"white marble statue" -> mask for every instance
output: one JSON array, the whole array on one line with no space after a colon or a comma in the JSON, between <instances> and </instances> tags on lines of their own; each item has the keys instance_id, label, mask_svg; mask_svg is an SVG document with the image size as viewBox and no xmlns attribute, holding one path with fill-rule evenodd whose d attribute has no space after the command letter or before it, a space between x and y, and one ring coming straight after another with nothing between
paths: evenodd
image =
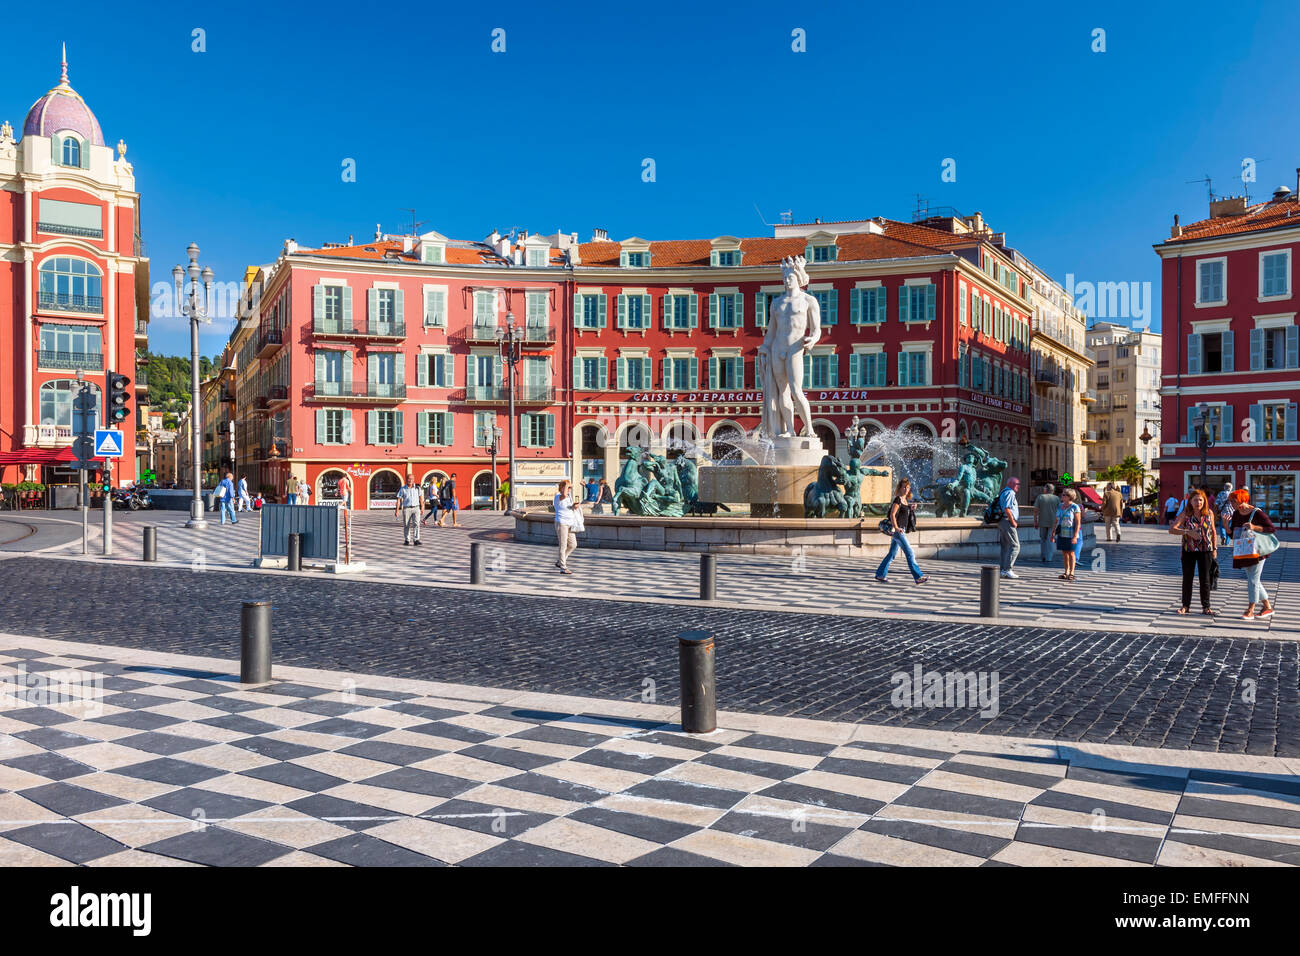
<instances>
[{"instance_id":1,"label":"white marble statue","mask_svg":"<svg viewBox=\"0 0 1300 956\"><path fill-rule=\"evenodd\" d=\"M764 340L758 351L757 361L763 384L762 433L771 440L813 434L811 410L802 388L805 352L813 347L821 337L820 310L818 300L804 291L809 282L803 255L781 259L785 292L771 303ZM796 412L803 421L803 432L796 432Z\"/></svg>"}]
</instances>

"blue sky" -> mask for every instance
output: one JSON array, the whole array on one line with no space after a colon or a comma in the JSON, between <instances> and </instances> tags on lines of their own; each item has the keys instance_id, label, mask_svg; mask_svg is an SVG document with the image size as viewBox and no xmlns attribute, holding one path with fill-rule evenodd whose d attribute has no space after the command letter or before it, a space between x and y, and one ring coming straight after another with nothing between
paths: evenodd
<instances>
[{"instance_id":1,"label":"blue sky","mask_svg":"<svg viewBox=\"0 0 1300 956\"><path fill-rule=\"evenodd\" d=\"M577 231L585 242L595 227L651 239L771 234L764 223L791 209L797 221L875 216L909 219L918 195L966 214L977 211L1059 281L1152 282L1158 328L1158 261L1150 246L1166 237L1175 212L1187 223L1207 214L1206 173L1219 194L1240 194L1242 159L1257 160L1252 196L1266 198L1278 184L1296 187L1297 126L1285 91L1295 87L1300 69L1278 38L1294 34L1300 13L1292 4L1137 3L880 5L861 3L657 3L638 9L606 3L382 6L326 1L308 7L230 3L189 10L141 5L111 8L116 22L105 25L103 4L60 4L57 19L29 4L7 13L10 43L0 84L0 117L19 127L29 105L58 79L59 43L68 43L71 82L95 110L110 145L125 138L142 196L142 220L153 280L165 280L192 239L221 279L238 280L246 264L272 261L287 236L309 245L404 229L412 206L425 227L458 238L481 238L493 228ZM176 355L189 349L181 321L161 318L151 328L151 348ZM217 320L203 334L204 353L219 352L231 325ZM493 29L505 29L506 52L491 52ZM790 49L795 28L806 31L806 53ZM356 160L356 183L341 178L344 158ZM655 160L656 182L641 181L644 158ZM940 180L946 158L956 160L956 182ZM1105 53L1091 51L1096 28L1105 29ZM206 52L192 51L195 28L205 30Z\"/></svg>"}]
</instances>

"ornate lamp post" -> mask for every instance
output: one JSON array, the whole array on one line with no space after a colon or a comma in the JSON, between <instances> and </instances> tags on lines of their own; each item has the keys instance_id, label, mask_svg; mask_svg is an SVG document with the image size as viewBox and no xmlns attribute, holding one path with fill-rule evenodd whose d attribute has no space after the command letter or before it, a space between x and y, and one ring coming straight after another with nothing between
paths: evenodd
<instances>
[{"instance_id":1,"label":"ornate lamp post","mask_svg":"<svg viewBox=\"0 0 1300 956\"><path fill-rule=\"evenodd\" d=\"M186 249L189 260L188 268L177 265L172 269L175 285L175 299L178 311L189 319L191 332L192 396L191 416L192 436L192 467L193 495L190 508L190 519L186 524L187 528L203 529L207 527L201 495L202 473L202 413L200 387L199 323L208 321L213 271L207 267L200 268L198 261L200 249L194 242ZM201 307L198 294L200 278L202 281L203 297ZM187 273L190 281L188 292L184 292L184 278Z\"/></svg>"},{"instance_id":2,"label":"ornate lamp post","mask_svg":"<svg viewBox=\"0 0 1300 956\"><path fill-rule=\"evenodd\" d=\"M1210 427L1209 407L1201 403L1198 407L1198 413L1194 423L1196 431L1196 443L1201 453L1200 478L1200 486L1203 490L1207 488L1207 468L1208 450L1214 446L1215 442Z\"/></svg>"},{"instance_id":3,"label":"ornate lamp post","mask_svg":"<svg viewBox=\"0 0 1300 956\"><path fill-rule=\"evenodd\" d=\"M1159 422L1155 420L1145 419L1143 432L1138 436L1145 448L1154 437L1150 430L1150 425L1156 425L1159 429ZM1145 462L1141 461L1142 469L1141 475L1142 477L1140 488L1142 499L1142 520L1144 524L1146 520L1146 515L1145 498L1146 494L1145 487ZM1159 504L1157 500L1157 509Z\"/></svg>"},{"instance_id":4,"label":"ornate lamp post","mask_svg":"<svg viewBox=\"0 0 1300 956\"><path fill-rule=\"evenodd\" d=\"M515 325L513 313L507 312L505 328L497 327L495 334L502 361L507 374L508 408L508 491L506 508L508 512L515 508L516 494L515 461L515 407L514 403L515 387L515 368L521 357L521 345L525 332L523 328Z\"/></svg>"},{"instance_id":5,"label":"ornate lamp post","mask_svg":"<svg viewBox=\"0 0 1300 956\"><path fill-rule=\"evenodd\" d=\"M497 467L497 456L502 435L502 428L494 422L491 426L485 426L481 429L480 436L482 442L488 449L491 459L491 472L492 478L491 489L491 510L496 510L499 496L498 490Z\"/></svg>"}]
</instances>

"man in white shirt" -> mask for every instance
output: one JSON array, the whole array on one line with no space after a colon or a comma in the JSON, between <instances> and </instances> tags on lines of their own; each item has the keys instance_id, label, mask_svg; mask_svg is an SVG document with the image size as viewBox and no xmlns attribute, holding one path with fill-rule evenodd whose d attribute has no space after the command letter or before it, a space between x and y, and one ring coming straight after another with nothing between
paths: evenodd
<instances>
[{"instance_id":1,"label":"man in white shirt","mask_svg":"<svg viewBox=\"0 0 1300 956\"><path fill-rule=\"evenodd\" d=\"M404 534L404 545L420 545L420 533L421 489L415 480L414 475L408 475L406 483L399 489L395 504L395 512L402 522Z\"/></svg>"},{"instance_id":2,"label":"man in white shirt","mask_svg":"<svg viewBox=\"0 0 1300 956\"><path fill-rule=\"evenodd\" d=\"M1012 570L1020 550L1018 531L1019 510L1017 496L1020 481L1018 477L1012 477L1007 479L1004 487L999 496L999 502L1002 512L999 524L1001 551L1000 564L1002 578L1016 579L1020 577Z\"/></svg>"},{"instance_id":3,"label":"man in white shirt","mask_svg":"<svg viewBox=\"0 0 1300 956\"><path fill-rule=\"evenodd\" d=\"M238 483L238 511L252 511L252 504L246 476L241 476Z\"/></svg>"},{"instance_id":4,"label":"man in white shirt","mask_svg":"<svg viewBox=\"0 0 1300 956\"><path fill-rule=\"evenodd\" d=\"M1176 495L1171 495L1165 503L1165 519L1166 523L1172 523L1178 511L1180 500Z\"/></svg>"}]
</instances>

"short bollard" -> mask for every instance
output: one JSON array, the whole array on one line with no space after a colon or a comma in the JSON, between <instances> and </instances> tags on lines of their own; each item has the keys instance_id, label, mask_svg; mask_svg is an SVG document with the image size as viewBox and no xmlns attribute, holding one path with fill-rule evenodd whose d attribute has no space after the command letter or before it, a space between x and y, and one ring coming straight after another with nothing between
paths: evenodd
<instances>
[{"instance_id":1,"label":"short bollard","mask_svg":"<svg viewBox=\"0 0 1300 956\"><path fill-rule=\"evenodd\" d=\"M148 562L156 562L157 558L156 537L157 528L154 526L145 526L143 530L143 561Z\"/></svg>"},{"instance_id":2,"label":"short bollard","mask_svg":"<svg viewBox=\"0 0 1300 956\"><path fill-rule=\"evenodd\" d=\"M483 550L484 546L482 542L471 542L470 567L470 583L473 585L480 585L484 583Z\"/></svg>"},{"instance_id":3,"label":"short bollard","mask_svg":"<svg viewBox=\"0 0 1300 956\"><path fill-rule=\"evenodd\" d=\"M288 538L287 562L286 566L288 571L301 571L301 533L290 533Z\"/></svg>"},{"instance_id":4,"label":"short bollard","mask_svg":"<svg viewBox=\"0 0 1300 956\"><path fill-rule=\"evenodd\" d=\"M712 554L702 554L700 566L700 599L704 601L712 601L716 599L716 556Z\"/></svg>"},{"instance_id":5,"label":"short bollard","mask_svg":"<svg viewBox=\"0 0 1300 956\"><path fill-rule=\"evenodd\" d=\"M980 572L980 617L999 617L999 567L992 565L983 565Z\"/></svg>"},{"instance_id":6,"label":"short bollard","mask_svg":"<svg viewBox=\"0 0 1300 956\"><path fill-rule=\"evenodd\" d=\"M244 684L262 684L271 681L271 602L267 601L243 602L241 613L241 657L240 682Z\"/></svg>"},{"instance_id":7,"label":"short bollard","mask_svg":"<svg viewBox=\"0 0 1300 956\"><path fill-rule=\"evenodd\" d=\"M679 650L681 697L681 723L684 731L691 733L709 733L716 729L716 712L714 650L714 639L711 632L703 630L691 630L679 633Z\"/></svg>"}]
</instances>

